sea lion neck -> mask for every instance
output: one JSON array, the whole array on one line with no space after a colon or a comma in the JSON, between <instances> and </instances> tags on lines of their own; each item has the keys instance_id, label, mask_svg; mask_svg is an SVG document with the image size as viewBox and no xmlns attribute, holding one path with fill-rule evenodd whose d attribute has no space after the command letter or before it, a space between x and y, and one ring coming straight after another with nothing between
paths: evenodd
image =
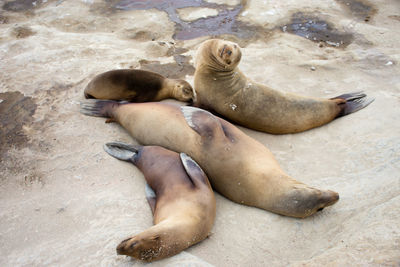
<instances>
[{"instance_id":1,"label":"sea lion neck","mask_svg":"<svg viewBox=\"0 0 400 267\"><path fill-rule=\"evenodd\" d=\"M218 86L218 91L222 92L225 91L232 95L241 90L246 86L246 83L247 79L243 79L243 75L241 71L237 68L234 69L229 71L218 72L214 72L213 75L213 80L215 81L222 82L227 86Z\"/></svg>"},{"instance_id":2,"label":"sea lion neck","mask_svg":"<svg viewBox=\"0 0 400 267\"><path fill-rule=\"evenodd\" d=\"M227 72L231 72L232 70L228 68L227 69L227 65L219 61L217 57L210 50L210 53L207 53L207 57L200 66L203 67L204 67L214 72L220 72L222 73Z\"/></svg>"},{"instance_id":3,"label":"sea lion neck","mask_svg":"<svg viewBox=\"0 0 400 267\"><path fill-rule=\"evenodd\" d=\"M162 90L158 93L158 97L160 98L164 97L165 98L173 98L178 95L180 95L175 91L177 90L175 84L176 86L176 81L172 79L168 78L165 78L163 82Z\"/></svg>"}]
</instances>

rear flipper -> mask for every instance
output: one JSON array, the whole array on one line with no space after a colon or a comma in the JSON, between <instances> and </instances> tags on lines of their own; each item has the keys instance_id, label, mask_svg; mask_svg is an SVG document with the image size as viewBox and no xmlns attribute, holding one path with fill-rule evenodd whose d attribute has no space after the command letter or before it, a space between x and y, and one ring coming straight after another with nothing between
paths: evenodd
<instances>
[{"instance_id":1,"label":"rear flipper","mask_svg":"<svg viewBox=\"0 0 400 267\"><path fill-rule=\"evenodd\" d=\"M343 94L333 98L330 99L333 100L337 100L338 102L339 107L341 107L341 110L337 116L338 117L344 116L357 111L363 108L364 108L374 101L374 98L368 98L366 97L368 96L361 91L359 92L350 93L346 94Z\"/></svg>"},{"instance_id":2,"label":"rear flipper","mask_svg":"<svg viewBox=\"0 0 400 267\"><path fill-rule=\"evenodd\" d=\"M126 161L134 162L139 150L141 149L141 146L138 146L130 145L120 142L109 142L111 143L106 143L103 147L106 152L110 155L118 159Z\"/></svg>"},{"instance_id":3,"label":"rear flipper","mask_svg":"<svg viewBox=\"0 0 400 267\"><path fill-rule=\"evenodd\" d=\"M82 114L90 116L105 117L111 118L112 117L112 113L111 112L113 108L115 108L124 103L125 102L118 102L110 100L104 100L88 99L90 100L85 100L80 103L80 111Z\"/></svg>"}]
</instances>

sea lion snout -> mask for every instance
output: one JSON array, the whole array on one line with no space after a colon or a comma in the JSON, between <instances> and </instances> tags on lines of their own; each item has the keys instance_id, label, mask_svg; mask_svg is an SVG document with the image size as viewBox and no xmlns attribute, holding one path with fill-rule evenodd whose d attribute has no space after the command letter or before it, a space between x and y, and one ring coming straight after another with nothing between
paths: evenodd
<instances>
[{"instance_id":1,"label":"sea lion snout","mask_svg":"<svg viewBox=\"0 0 400 267\"><path fill-rule=\"evenodd\" d=\"M336 192L329 190L323 192L321 198L321 202L322 202L324 206L322 207L321 208L333 205L334 204L339 200L339 194Z\"/></svg>"},{"instance_id":2,"label":"sea lion snout","mask_svg":"<svg viewBox=\"0 0 400 267\"><path fill-rule=\"evenodd\" d=\"M322 211L325 207L330 206L336 203L339 199L339 194L336 192L329 190L323 192L320 198L320 207L315 211L318 212Z\"/></svg>"},{"instance_id":3,"label":"sea lion snout","mask_svg":"<svg viewBox=\"0 0 400 267\"><path fill-rule=\"evenodd\" d=\"M283 199L284 201L277 205L278 210L282 209L282 214L287 215L288 213L295 217L304 218L314 214L315 213L322 210L326 207L330 206L336 203L339 199L339 193L329 190L321 190L310 187L305 185L303 186L296 186L294 190L289 193Z\"/></svg>"},{"instance_id":4,"label":"sea lion snout","mask_svg":"<svg viewBox=\"0 0 400 267\"><path fill-rule=\"evenodd\" d=\"M316 190L319 191L314 196L313 198L312 194L309 198L309 201L305 201L305 203L309 203L308 207L306 207L306 210L305 215L308 216L313 214L319 211L321 211L326 207L330 206L336 203L339 199L339 194L336 192L330 190L326 190L322 191L323 190Z\"/></svg>"}]
</instances>

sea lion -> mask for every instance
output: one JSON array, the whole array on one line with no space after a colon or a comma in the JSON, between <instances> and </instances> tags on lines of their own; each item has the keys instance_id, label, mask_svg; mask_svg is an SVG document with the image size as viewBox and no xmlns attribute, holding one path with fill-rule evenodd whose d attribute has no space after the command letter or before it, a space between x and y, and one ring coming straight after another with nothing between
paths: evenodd
<instances>
[{"instance_id":1,"label":"sea lion","mask_svg":"<svg viewBox=\"0 0 400 267\"><path fill-rule=\"evenodd\" d=\"M157 73L143 70L131 69L119 69L117 70L113 70L97 75L87 86L84 91L85 97L90 98L116 100L123 100L131 102L144 102L159 101L168 98L173 98L185 102L191 102L195 100L196 95L194 90L188 82L180 79L169 79Z\"/></svg>"},{"instance_id":2,"label":"sea lion","mask_svg":"<svg viewBox=\"0 0 400 267\"><path fill-rule=\"evenodd\" d=\"M206 173L214 189L229 199L235 202L268 210L279 214L296 217L306 217L327 206L334 204L339 198L338 194L332 191L315 189L293 179L282 170L272 154L265 146L244 133L231 123L219 118L204 110L188 106L178 107L165 103L140 103L126 104L113 101L97 100L87 100L81 104L81 112L86 115L108 117L122 125L136 140L145 145L159 145L177 152L184 152L195 160Z\"/></svg>"},{"instance_id":3,"label":"sea lion","mask_svg":"<svg viewBox=\"0 0 400 267\"><path fill-rule=\"evenodd\" d=\"M211 39L202 43L198 49L196 57L196 68L194 80L194 86L197 96L195 106L211 110L240 125L253 129L274 134L297 133L323 125L337 118L359 110L370 104L374 99L365 99L366 95L361 92L345 94L329 99L305 97L289 93L281 92L250 80L237 68L242 55L239 46L235 43L223 40Z\"/></svg>"},{"instance_id":4,"label":"sea lion","mask_svg":"<svg viewBox=\"0 0 400 267\"><path fill-rule=\"evenodd\" d=\"M146 197L153 213L154 219L154 226L137 235L124 239L117 247L117 253L130 256L140 260L152 261L175 255L181 251L205 239L210 233L214 222L216 210L215 198L207 177L197 163L184 153L177 153L158 146L133 146L118 142L114 142L104 145L105 151L116 158L130 162L139 168L143 173L147 183L146 188Z\"/></svg>"}]
</instances>

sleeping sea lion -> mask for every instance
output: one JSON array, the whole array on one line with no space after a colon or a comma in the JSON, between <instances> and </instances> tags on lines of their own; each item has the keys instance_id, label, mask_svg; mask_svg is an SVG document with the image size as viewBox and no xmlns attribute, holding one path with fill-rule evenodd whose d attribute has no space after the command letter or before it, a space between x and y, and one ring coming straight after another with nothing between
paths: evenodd
<instances>
[{"instance_id":1,"label":"sleeping sea lion","mask_svg":"<svg viewBox=\"0 0 400 267\"><path fill-rule=\"evenodd\" d=\"M198 49L196 57L196 68L194 80L194 86L197 95L196 106L211 110L238 124L248 128L274 134L297 133L323 125L337 118L359 110L370 104L374 99L366 99L366 95L360 92L345 94L329 99L305 97L272 89L264 85L251 81L237 68L242 55L239 46L235 43L223 40L213 39L204 41Z\"/></svg>"},{"instance_id":2,"label":"sleeping sea lion","mask_svg":"<svg viewBox=\"0 0 400 267\"><path fill-rule=\"evenodd\" d=\"M157 260L174 255L194 244L203 240L209 235L214 222L216 210L214 194L207 177L197 163L185 154L171 151L158 146L133 146L118 142L114 142L104 145L106 152L115 157L132 163L142 171L146 180L146 197L153 213L155 225L141 233L123 240L117 247L117 253L130 256L140 260L149 261Z\"/></svg>"},{"instance_id":3,"label":"sleeping sea lion","mask_svg":"<svg viewBox=\"0 0 400 267\"><path fill-rule=\"evenodd\" d=\"M97 75L87 86L84 91L85 97L90 98L116 100L123 100L131 102L146 102L159 101L168 98L173 98L185 102L191 102L195 100L196 95L191 85L186 81L179 79L169 79L157 73L143 70L131 69L119 69L117 70L113 70Z\"/></svg>"},{"instance_id":4,"label":"sleeping sea lion","mask_svg":"<svg viewBox=\"0 0 400 267\"><path fill-rule=\"evenodd\" d=\"M214 189L229 199L235 202L268 210L279 214L296 217L306 217L325 207L336 203L339 197L337 193L329 190L320 190L306 185L291 178L282 170L270 151L262 144L245 134L231 123L219 118L204 110L188 106L180 107L165 103L140 103L124 104L113 101L97 100L87 100L81 104L81 112L86 115L107 117L123 126L136 140L145 145L159 145L177 152L184 152L195 160L207 174Z\"/></svg>"}]
</instances>

